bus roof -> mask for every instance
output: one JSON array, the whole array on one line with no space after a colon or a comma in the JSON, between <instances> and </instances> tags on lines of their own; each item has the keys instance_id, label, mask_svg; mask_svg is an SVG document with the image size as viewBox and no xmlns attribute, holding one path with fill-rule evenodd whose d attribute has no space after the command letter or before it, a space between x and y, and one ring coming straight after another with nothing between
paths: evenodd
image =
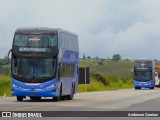
<instances>
[{"instance_id":1,"label":"bus roof","mask_svg":"<svg viewBox=\"0 0 160 120\"><path fill-rule=\"evenodd\" d=\"M134 60L134 62L154 62L154 60L144 59L140 59L138 60Z\"/></svg>"},{"instance_id":2,"label":"bus roof","mask_svg":"<svg viewBox=\"0 0 160 120\"><path fill-rule=\"evenodd\" d=\"M60 28L55 28L41 27L29 27L27 28L17 28L15 32L15 33L28 34L45 34L43 33L48 34L61 32L73 35L74 36L79 36L76 34Z\"/></svg>"}]
</instances>

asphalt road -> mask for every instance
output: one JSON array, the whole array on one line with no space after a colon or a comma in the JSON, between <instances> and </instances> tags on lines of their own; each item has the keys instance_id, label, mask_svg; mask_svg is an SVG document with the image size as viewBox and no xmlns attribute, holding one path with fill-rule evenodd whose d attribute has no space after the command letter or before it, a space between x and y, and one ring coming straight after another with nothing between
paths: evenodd
<instances>
[{"instance_id":1,"label":"asphalt road","mask_svg":"<svg viewBox=\"0 0 160 120\"><path fill-rule=\"evenodd\" d=\"M0 111L156 111L160 111L160 88L155 88L157 89L151 90L147 89L139 90L130 89L118 90L99 92L91 92L77 93L74 98L73 100L63 100L59 102L54 102L53 103L52 98L44 98L43 97L41 101L31 101L29 97L23 100L25 101L21 102L17 102L15 97L1 97L0 100ZM115 120L120 119L124 120L124 119L128 120L128 118L116 117L116 113L114 117L110 117L107 119ZM86 117L76 117L77 120L78 119L88 119L86 120L93 119L97 120L96 119L98 118ZM61 119L70 120L74 119L76 118L65 117L61 118L59 117L55 119ZM146 119L150 120L151 118L146 118L140 118L140 120L143 119L147 120ZM133 117L129 118L134 120L138 118ZM98 119L104 119L106 120L106 118L101 117ZM159 119L157 118L152 118L153 119ZM51 118L46 118L49 119L53 119ZM80 112L78 113L81 114Z\"/></svg>"}]
</instances>

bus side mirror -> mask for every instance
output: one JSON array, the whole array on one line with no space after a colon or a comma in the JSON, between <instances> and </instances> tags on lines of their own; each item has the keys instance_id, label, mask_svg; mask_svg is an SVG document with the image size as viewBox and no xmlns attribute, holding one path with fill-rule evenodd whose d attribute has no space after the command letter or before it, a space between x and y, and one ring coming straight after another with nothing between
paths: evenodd
<instances>
[{"instance_id":1,"label":"bus side mirror","mask_svg":"<svg viewBox=\"0 0 160 120\"><path fill-rule=\"evenodd\" d=\"M8 53L5 55L4 59L6 64L9 64L9 55L12 51L12 49L10 49Z\"/></svg>"}]
</instances>

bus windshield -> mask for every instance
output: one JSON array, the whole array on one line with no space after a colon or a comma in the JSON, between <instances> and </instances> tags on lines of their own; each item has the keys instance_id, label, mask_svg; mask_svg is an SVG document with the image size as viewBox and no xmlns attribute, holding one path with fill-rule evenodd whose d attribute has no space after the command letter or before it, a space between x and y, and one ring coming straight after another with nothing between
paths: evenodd
<instances>
[{"instance_id":1,"label":"bus windshield","mask_svg":"<svg viewBox=\"0 0 160 120\"><path fill-rule=\"evenodd\" d=\"M134 78L135 80L144 81L151 80L152 78L152 72L148 71L135 71Z\"/></svg>"},{"instance_id":2,"label":"bus windshield","mask_svg":"<svg viewBox=\"0 0 160 120\"><path fill-rule=\"evenodd\" d=\"M41 34L15 34L14 41L13 45L19 47L52 47L57 46L57 35L55 34L47 34L49 35Z\"/></svg>"},{"instance_id":3,"label":"bus windshield","mask_svg":"<svg viewBox=\"0 0 160 120\"><path fill-rule=\"evenodd\" d=\"M133 65L137 68L147 68L152 67L152 63L150 62L137 62Z\"/></svg>"},{"instance_id":4,"label":"bus windshield","mask_svg":"<svg viewBox=\"0 0 160 120\"><path fill-rule=\"evenodd\" d=\"M56 60L55 56L54 58L25 58L13 57L12 62L12 74L13 78L14 78L23 82L30 83L40 83L48 81L54 78L55 78L56 74Z\"/></svg>"}]
</instances>

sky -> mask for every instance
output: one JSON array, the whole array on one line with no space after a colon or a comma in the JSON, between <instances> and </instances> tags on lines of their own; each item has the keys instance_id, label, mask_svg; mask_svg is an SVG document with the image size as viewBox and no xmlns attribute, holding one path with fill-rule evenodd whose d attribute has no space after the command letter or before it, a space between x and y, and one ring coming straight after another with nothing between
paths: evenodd
<instances>
[{"instance_id":1,"label":"sky","mask_svg":"<svg viewBox=\"0 0 160 120\"><path fill-rule=\"evenodd\" d=\"M97 56L103 58L111 58L115 54L119 54L125 59L140 59L144 58L153 59L160 59L160 12L160 0L0 0L0 58L3 58L7 52L11 49L13 37L15 30L20 27L39 27L62 28L78 34L79 40L80 58L84 54L87 56L95 57Z\"/></svg>"}]
</instances>

